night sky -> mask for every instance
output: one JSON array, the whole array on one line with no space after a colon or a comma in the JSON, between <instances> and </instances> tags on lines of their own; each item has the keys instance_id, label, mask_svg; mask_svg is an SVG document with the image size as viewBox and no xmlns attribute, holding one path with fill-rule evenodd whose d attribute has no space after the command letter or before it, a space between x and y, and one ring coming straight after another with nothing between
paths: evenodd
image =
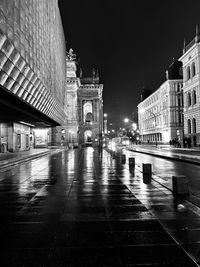
<instances>
[{"instance_id":1,"label":"night sky","mask_svg":"<svg viewBox=\"0 0 200 267\"><path fill-rule=\"evenodd\" d=\"M128 117L133 120L136 120L137 114L137 106L140 101L140 93L144 87L153 91L157 89L165 79L165 71L173 60L173 58L178 59L182 54L184 38L186 39L186 44L190 42L195 35L195 28L197 23L200 27L200 0L189 0L191 1L179 0L158 1L150 0L125 0L121 1L103 0L70 0L72 1L59 0L59 4L66 41L67 50L72 47L76 53L79 60L79 66L83 71L83 76L91 76L93 66L99 69L100 78L100 82L104 84L103 98L104 100L104 112L108 114L109 122L113 122L115 127L123 125L123 118Z\"/></svg>"}]
</instances>

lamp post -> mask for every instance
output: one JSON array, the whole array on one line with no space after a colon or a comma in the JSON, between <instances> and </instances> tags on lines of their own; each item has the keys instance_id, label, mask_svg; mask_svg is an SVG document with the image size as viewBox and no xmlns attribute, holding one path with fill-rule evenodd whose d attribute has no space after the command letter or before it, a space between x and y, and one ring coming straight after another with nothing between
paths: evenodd
<instances>
[{"instance_id":1,"label":"lamp post","mask_svg":"<svg viewBox=\"0 0 200 267\"><path fill-rule=\"evenodd\" d=\"M155 123L155 136L156 148L157 146L157 138L156 125L156 117L155 113L149 110L142 109L141 112L141 113L148 112L152 115L153 115L153 116Z\"/></svg>"},{"instance_id":2,"label":"lamp post","mask_svg":"<svg viewBox=\"0 0 200 267\"><path fill-rule=\"evenodd\" d=\"M107 132L107 115L108 114L104 113L104 134L107 134L108 130Z\"/></svg>"}]
</instances>

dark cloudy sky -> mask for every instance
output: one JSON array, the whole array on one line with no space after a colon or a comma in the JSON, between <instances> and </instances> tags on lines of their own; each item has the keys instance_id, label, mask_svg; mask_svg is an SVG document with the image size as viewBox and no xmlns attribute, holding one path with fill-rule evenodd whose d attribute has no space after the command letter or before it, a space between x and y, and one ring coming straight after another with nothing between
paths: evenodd
<instances>
[{"instance_id":1,"label":"dark cloudy sky","mask_svg":"<svg viewBox=\"0 0 200 267\"><path fill-rule=\"evenodd\" d=\"M121 1L105 0L59 0L59 5L68 49L72 47L80 59L79 65L83 68L83 76L90 76L92 67L98 67L100 75L100 80L104 85L104 112L108 113L109 120L115 122L122 122L124 117L131 116L132 112L137 113L137 106L140 100L140 94L143 87L144 86L155 91L165 79L165 71L171 62L173 57L177 59L182 55L183 41L185 37L187 44L195 35L195 28L197 23L200 28L200 0L165 0L156 1L154 0L125 0Z\"/></svg>"}]
</instances>

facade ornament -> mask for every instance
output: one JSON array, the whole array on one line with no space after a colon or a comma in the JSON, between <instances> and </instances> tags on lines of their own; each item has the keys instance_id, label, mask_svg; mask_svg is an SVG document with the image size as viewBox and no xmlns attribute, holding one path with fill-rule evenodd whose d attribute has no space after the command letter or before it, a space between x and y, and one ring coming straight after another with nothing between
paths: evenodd
<instances>
[{"instance_id":1,"label":"facade ornament","mask_svg":"<svg viewBox=\"0 0 200 267\"><path fill-rule=\"evenodd\" d=\"M184 37L183 46L183 53L185 53L186 47L186 39Z\"/></svg>"},{"instance_id":2,"label":"facade ornament","mask_svg":"<svg viewBox=\"0 0 200 267\"><path fill-rule=\"evenodd\" d=\"M83 74L82 68L80 68L79 75L80 78L82 78Z\"/></svg>"},{"instance_id":3,"label":"facade ornament","mask_svg":"<svg viewBox=\"0 0 200 267\"><path fill-rule=\"evenodd\" d=\"M72 61L76 60L76 55L71 47L69 50L70 51L66 53L66 56L67 60Z\"/></svg>"},{"instance_id":4,"label":"facade ornament","mask_svg":"<svg viewBox=\"0 0 200 267\"><path fill-rule=\"evenodd\" d=\"M198 24L196 24L196 36L200 35L199 34Z\"/></svg>"},{"instance_id":5,"label":"facade ornament","mask_svg":"<svg viewBox=\"0 0 200 267\"><path fill-rule=\"evenodd\" d=\"M195 42L198 43L199 39L199 33L198 24L196 24L196 29Z\"/></svg>"}]
</instances>

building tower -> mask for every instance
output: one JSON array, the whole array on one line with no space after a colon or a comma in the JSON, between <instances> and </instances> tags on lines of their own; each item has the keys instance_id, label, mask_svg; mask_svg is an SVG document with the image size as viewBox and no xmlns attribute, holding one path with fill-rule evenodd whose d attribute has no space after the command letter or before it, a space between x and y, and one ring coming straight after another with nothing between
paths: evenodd
<instances>
[{"instance_id":1,"label":"building tower","mask_svg":"<svg viewBox=\"0 0 200 267\"><path fill-rule=\"evenodd\" d=\"M78 146L78 124L77 101L77 91L80 86L80 80L81 79L77 78L76 71L77 71L76 60L76 55L73 51L73 49L71 49L67 52L66 61L66 82L64 98L64 111L66 115L66 116L62 125L61 126L57 126L54 130L54 144L59 145L67 146L71 147Z\"/></svg>"}]
</instances>

